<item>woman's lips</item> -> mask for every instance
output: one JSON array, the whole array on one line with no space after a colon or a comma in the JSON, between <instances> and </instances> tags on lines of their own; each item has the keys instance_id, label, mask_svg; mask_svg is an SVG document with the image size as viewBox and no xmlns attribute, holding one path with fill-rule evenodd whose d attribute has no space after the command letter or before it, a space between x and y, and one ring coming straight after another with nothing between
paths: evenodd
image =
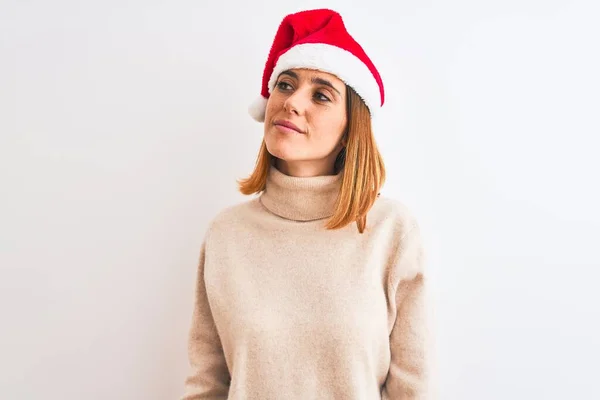
<instances>
[{"instance_id":1,"label":"woman's lips","mask_svg":"<svg viewBox=\"0 0 600 400\"><path fill-rule=\"evenodd\" d=\"M295 124L290 121L286 120L276 120L275 122L274 120L274 125L281 131L285 133L304 133Z\"/></svg>"},{"instance_id":2,"label":"woman's lips","mask_svg":"<svg viewBox=\"0 0 600 400\"><path fill-rule=\"evenodd\" d=\"M294 134L301 134L303 133L296 130L283 125L275 124L275 126L279 131L283 133Z\"/></svg>"}]
</instances>

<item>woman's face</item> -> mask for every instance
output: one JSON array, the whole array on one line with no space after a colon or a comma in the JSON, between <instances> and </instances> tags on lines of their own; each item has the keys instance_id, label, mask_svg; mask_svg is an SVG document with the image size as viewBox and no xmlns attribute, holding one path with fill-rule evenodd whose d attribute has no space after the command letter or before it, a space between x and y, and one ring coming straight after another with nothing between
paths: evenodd
<instances>
[{"instance_id":1,"label":"woman's face","mask_svg":"<svg viewBox=\"0 0 600 400\"><path fill-rule=\"evenodd\" d=\"M278 158L280 168L282 172L297 176L323 175L332 173L336 157L345 144L341 140L347 123L346 108L346 88L344 82L331 74L315 70L303 69L293 69L280 73L274 89L267 102L264 126L264 139L268 152Z\"/></svg>"}]
</instances>

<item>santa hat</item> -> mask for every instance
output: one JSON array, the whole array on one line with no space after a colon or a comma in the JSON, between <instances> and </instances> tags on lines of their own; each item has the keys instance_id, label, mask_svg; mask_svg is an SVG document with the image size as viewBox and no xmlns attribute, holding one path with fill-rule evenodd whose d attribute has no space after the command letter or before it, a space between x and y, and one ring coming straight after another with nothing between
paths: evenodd
<instances>
[{"instance_id":1,"label":"santa hat","mask_svg":"<svg viewBox=\"0 0 600 400\"><path fill-rule=\"evenodd\" d=\"M362 48L347 31L340 14L330 9L314 9L287 15L280 24L271 47L264 69L262 81L261 94L249 107L249 113L256 121L264 122L267 99L274 88L278 75L287 69L298 68L315 69L335 75L346 84L354 89L367 106L372 116L384 104L384 89L382 80L375 66Z\"/></svg>"}]
</instances>

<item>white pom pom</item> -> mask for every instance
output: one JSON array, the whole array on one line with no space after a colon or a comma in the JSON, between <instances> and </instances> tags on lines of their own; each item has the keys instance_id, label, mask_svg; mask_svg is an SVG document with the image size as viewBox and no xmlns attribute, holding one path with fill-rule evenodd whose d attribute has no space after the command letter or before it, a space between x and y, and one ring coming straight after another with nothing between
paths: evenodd
<instances>
[{"instance_id":1,"label":"white pom pom","mask_svg":"<svg viewBox=\"0 0 600 400\"><path fill-rule=\"evenodd\" d=\"M252 118L259 122L264 122L265 115L267 102L267 99L261 95L255 99L249 106L248 111Z\"/></svg>"}]
</instances>

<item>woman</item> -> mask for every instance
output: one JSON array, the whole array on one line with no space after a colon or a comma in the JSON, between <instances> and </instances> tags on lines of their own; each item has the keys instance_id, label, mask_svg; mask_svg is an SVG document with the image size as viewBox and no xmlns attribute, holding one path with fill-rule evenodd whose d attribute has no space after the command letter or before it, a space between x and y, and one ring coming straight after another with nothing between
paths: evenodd
<instances>
[{"instance_id":1,"label":"woman","mask_svg":"<svg viewBox=\"0 0 600 400\"><path fill-rule=\"evenodd\" d=\"M378 195L385 178L385 168L371 131L371 116L384 101L382 80L371 61L346 30L339 13L321 8L287 15L279 26L265 67L261 97L249 110L254 118L264 123L264 138L255 169L249 178L240 182L241 193L261 196L223 210L212 220L202 243L189 344L190 370L183 399L424 399L428 396L423 247L417 222L405 205Z\"/></svg>"}]
</instances>

